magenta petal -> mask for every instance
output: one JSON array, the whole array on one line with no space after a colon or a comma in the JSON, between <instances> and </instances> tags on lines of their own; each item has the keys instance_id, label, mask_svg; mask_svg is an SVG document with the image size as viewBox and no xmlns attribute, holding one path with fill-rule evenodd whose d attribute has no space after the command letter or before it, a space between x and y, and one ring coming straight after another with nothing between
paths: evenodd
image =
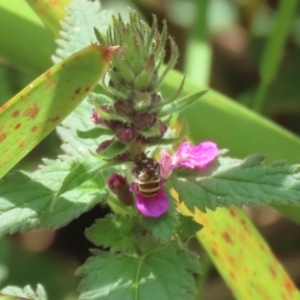
<instances>
[{"instance_id":1,"label":"magenta petal","mask_svg":"<svg viewBox=\"0 0 300 300\"><path fill-rule=\"evenodd\" d=\"M159 162L161 166L161 171L160 175L164 178L167 178L174 168L173 161L173 160L172 156L168 154L165 150L162 150L161 153L161 158Z\"/></svg>"},{"instance_id":2,"label":"magenta petal","mask_svg":"<svg viewBox=\"0 0 300 300\"><path fill-rule=\"evenodd\" d=\"M136 205L138 209L144 216L149 217L158 217L165 213L168 209L169 203L168 199L163 190L163 188L160 188L160 189L156 195L151 197L145 197L143 194L139 193L136 196Z\"/></svg>"},{"instance_id":3,"label":"magenta petal","mask_svg":"<svg viewBox=\"0 0 300 300\"><path fill-rule=\"evenodd\" d=\"M208 141L207 142L203 142L196 146L192 146L187 143L182 144L177 153L180 155L185 157L186 158L179 161L179 166L184 166L190 168L198 167L199 168L203 168L205 167L218 156L218 149L216 144L212 142Z\"/></svg>"}]
</instances>

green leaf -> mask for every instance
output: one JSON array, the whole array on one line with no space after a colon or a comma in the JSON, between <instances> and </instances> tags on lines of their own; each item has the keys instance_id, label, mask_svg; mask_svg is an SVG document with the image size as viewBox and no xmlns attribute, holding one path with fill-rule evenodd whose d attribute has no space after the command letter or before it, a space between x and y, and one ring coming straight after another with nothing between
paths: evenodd
<instances>
[{"instance_id":1,"label":"green leaf","mask_svg":"<svg viewBox=\"0 0 300 300\"><path fill-rule=\"evenodd\" d=\"M201 92L181 98L163 106L159 113L159 117L163 117L174 113L179 112L183 110L200 98L203 95L208 91L201 91Z\"/></svg>"},{"instance_id":2,"label":"green leaf","mask_svg":"<svg viewBox=\"0 0 300 300\"><path fill-rule=\"evenodd\" d=\"M53 67L39 77L9 101L0 108L0 151L2 154L0 157L0 178L18 162L57 126L84 98L97 83L107 69L110 58L115 50L112 48L106 48L96 45L92 45L76 53L59 64ZM77 72L80 76L74 76Z\"/></svg>"},{"instance_id":3,"label":"green leaf","mask_svg":"<svg viewBox=\"0 0 300 300\"><path fill-rule=\"evenodd\" d=\"M98 219L95 224L86 230L85 233L86 237L97 246L108 247L115 252L119 251L123 252L134 252L138 249L137 244L137 240L134 240L134 235L135 229L132 218L125 217L123 216L110 214L103 219Z\"/></svg>"},{"instance_id":4,"label":"green leaf","mask_svg":"<svg viewBox=\"0 0 300 300\"><path fill-rule=\"evenodd\" d=\"M173 186L185 203L190 211L194 211L194 206L203 211L207 208L214 210L218 207L234 205L240 206L245 205L260 205L264 203L286 204L290 203L295 205L300 204L300 174L299 165L286 165L281 161L269 166L264 166L261 164L265 157L262 153L248 157L244 160L234 159L227 157L221 157L209 166L207 172L194 172L185 178L175 177L172 180Z\"/></svg>"},{"instance_id":5,"label":"green leaf","mask_svg":"<svg viewBox=\"0 0 300 300\"><path fill-rule=\"evenodd\" d=\"M171 242L171 238L179 224L178 215L177 213L168 211L168 212L162 215L161 217L157 218L143 218L142 220L142 224L146 229L150 230L153 236L159 239L163 242L165 243L169 243Z\"/></svg>"},{"instance_id":6,"label":"green leaf","mask_svg":"<svg viewBox=\"0 0 300 300\"><path fill-rule=\"evenodd\" d=\"M127 256L122 254L102 253L95 257L89 258L86 263L77 270L77 275L84 276L79 286L80 293L79 300L103 299L110 300L116 299L129 300L138 300L136 299L151 300L155 299L164 300L192 300L196 290L194 279L192 273L199 273L200 265L195 254L184 250L175 249L171 247L167 247L149 253L143 256Z\"/></svg>"},{"instance_id":7,"label":"green leaf","mask_svg":"<svg viewBox=\"0 0 300 300\"><path fill-rule=\"evenodd\" d=\"M69 190L65 189L60 195L56 195L65 179L73 168L73 162L66 158L62 160L53 161L49 160L45 161L46 165L39 170L33 173L18 172L9 174L2 179L0 183L0 236L7 233L13 233L17 231L30 230L36 228L46 228L55 229L61 227L88 210L101 201L106 197L105 183L101 174L90 178L88 172L84 175L87 177L81 179L82 184L79 185L69 186L73 188Z\"/></svg>"},{"instance_id":8,"label":"green leaf","mask_svg":"<svg viewBox=\"0 0 300 300\"><path fill-rule=\"evenodd\" d=\"M166 104L171 103L179 98L183 90L185 81L185 76L184 76L181 82L179 87L178 88L174 93L174 94L169 97L168 99L164 100L164 104Z\"/></svg>"},{"instance_id":9,"label":"green leaf","mask_svg":"<svg viewBox=\"0 0 300 300\"><path fill-rule=\"evenodd\" d=\"M98 154L99 156L100 157L107 160L107 159L111 159L117 156L118 155L123 153L126 148L126 145L118 141L112 141L112 142L106 149L102 151Z\"/></svg>"},{"instance_id":10,"label":"green leaf","mask_svg":"<svg viewBox=\"0 0 300 300\"><path fill-rule=\"evenodd\" d=\"M126 122L124 121L130 122L130 119L126 116L122 116L118 114L113 111L109 111L107 112L100 108L96 107L96 109L99 115L105 120L112 120Z\"/></svg>"},{"instance_id":11,"label":"green leaf","mask_svg":"<svg viewBox=\"0 0 300 300\"><path fill-rule=\"evenodd\" d=\"M180 225L177 231L178 234L180 238L183 243L187 242L189 239L190 238L196 234L203 226L199 224L191 217L185 216L181 214L179 216Z\"/></svg>"},{"instance_id":12,"label":"green leaf","mask_svg":"<svg viewBox=\"0 0 300 300\"><path fill-rule=\"evenodd\" d=\"M113 133L110 129L102 127L96 127L86 131L82 131L78 130L77 133L78 137L82 139L94 139L99 137L103 135L110 135Z\"/></svg>"},{"instance_id":13,"label":"green leaf","mask_svg":"<svg viewBox=\"0 0 300 300\"><path fill-rule=\"evenodd\" d=\"M96 150L99 145L106 137L102 137L98 139L82 139L78 138L77 134L78 130L82 131L86 131L95 128L95 124L88 118L91 116L93 108L87 101L83 101L67 118L63 120L62 124L56 128L57 132L63 143L62 147L63 151L75 161L80 162L91 161L92 158L90 152L92 150ZM94 159L94 161L99 161L99 157Z\"/></svg>"},{"instance_id":14,"label":"green leaf","mask_svg":"<svg viewBox=\"0 0 300 300\"><path fill-rule=\"evenodd\" d=\"M59 36L60 26L61 28L60 23L59 21L63 20L65 16L65 5L69 4L70 0L56 0L54 3L48 0L41 0L37 1L33 0L26 0L27 2L35 12L41 19L46 26L53 32L55 36Z\"/></svg>"},{"instance_id":15,"label":"green leaf","mask_svg":"<svg viewBox=\"0 0 300 300\"><path fill-rule=\"evenodd\" d=\"M98 42L94 32L94 28L101 32L106 32L107 29L110 22L110 12L106 11L101 11L101 5L99 1L91 1L73 0L66 8L67 17L61 22L62 30L60 34L63 38L56 41L59 47L56 51L55 55L52 58L56 64L70 55L85 47Z\"/></svg>"},{"instance_id":16,"label":"green leaf","mask_svg":"<svg viewBox=\"0 0 300 300\"><path fill-rule=\"evenodd\" d=\"M289 276L285 269L274 255L266 241L265 241L244 211L234 206L229 209L220 208L216 211L207 210L206 213L197 210L193 216L196 222L204 225L203 229L197 233L197 237L212 259L219 272L232 292L234 299L265 300L269 299L280 300L285 299L296 300L300 300L300 293L297 289L297 287ZM180 205L180 210L187 214L188 212L184 205Z\"/></svg>"},{"instance_id":17,"label":"green leaf","mask_svg":"<svg viewBox=\"0 0 300 300\"><path fill-rule=\"evenodd\" d=\"M36 291L35 291L28 285L23 288L23 289L19 287L15 286L9 286L1 290L0 297L1 300L24 300L28 299L33 300L47 300L47 296L44 287L40 284L38 284L37 287ZM3 297L1 293L5 294L5 298ZM11 295L11 297L6 297L6 296Z\"/></svg>"},{"instance_id":18,"label":"green leaf","mask_svg":"<svg viewBox=\"0 0 300 300\"><path fill-rule=\"evenodd\" d=\"M0 56L3 58L16 68L24 70L36 76L40 75L44 71L51 67L51 55L55 50L55 43L52 34L44 26L42 22L32 9L28 5L25 1L13 0L8 1L0 1ZM18 49L18 51L12 51L12 49ZM35 50L33 56L33 49L37 49Z\"/></svg>"}]
</instances>

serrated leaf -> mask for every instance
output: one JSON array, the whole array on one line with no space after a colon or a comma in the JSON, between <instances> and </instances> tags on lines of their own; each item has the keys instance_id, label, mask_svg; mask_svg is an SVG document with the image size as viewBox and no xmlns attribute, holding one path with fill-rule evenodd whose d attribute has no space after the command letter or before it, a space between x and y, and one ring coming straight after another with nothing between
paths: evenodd
<instances>
[{"instance_id":1,"label":"serrated leaf","mask_svg":"<svg viewBox=\"0 0 300 300\"><path fill-rule=\"evenodd\" d=\"M173 39L174 38L169 37L170 45L170 52L171 54L170 59L167 64L165 69L159 79L157 85L159 87L161 83L169 71L173 69L175 67L177 60L179 56L179 52L178 48Z\"/></svg>"},{"instance_id":2,"label":"serrated leaf","mask_svg":"<svg viewBox=\"0 0 300 300\"><path fill-rule=\"evenodd\" d=\"M164 117L177 112L181 112L196 101L208 91L202 91L188 96L186 96L184 97L174 101L171 103L164 105L164 103L161 104L163 105L159 113L159 117Z\"/></svg>"},{"instance_id":3,"label":"serrated leaf","mask_svg":"<svg viewBox=\"0 0 300 300\"><path fill-rule=\"evenodd\" d=\"M108 247L115 252L120 251L124 253L129 252L135 252L137 249L136 241L134 239L134 225L131 218L126 217L118 215L114 215L110 214L112 215L108 215L103 219L98 219L95 224L86 230L85 233L86 237L97 246Z\"/></svg>"},{"instance_id":4,"label":"serrated leaf","mask_svg":"<svg viewBox=\"0 0 300 300\"><path fill-rule=\"evenodd\" d=\"M99 156L100 157L104 159L111 159L120 154L123 153L126 148L126 145L118 141L112 141L112 143L105 149L98 154Z\"/></svg>"},{"instance_id":5,"label":"serrated leaf","mask_svg":"<svg viewBox=\"0 0 300 300\"><path fill-rule=\"evenodd\" d=\"M92 114L93 107L87 101L83 101L56 129L59 136L63 142L62 148L65 153L69 156L75 161L79 162L83 162L87 160L91 161L93 159L91 155L89 151L95 151L99 145L100 141L104 141L104 138L97 139L82 139L78 138L77 133L78 130L83 131L89 130L96 127L95 125L89 118ZM94 158L95 161L99 160L99 157Z\"/></svg>"},{"instance_id":6,"label":"serrated leaf","mask_svg":"<svg viewBox=\"0 0 300 300\"><path fill-rule=\"evenodd\" d=\"M203 226L199 224L191 217L185 216L180 214L179 217L180 226L179 227L177 231L177 233L179 236L181 240L181 241L185 243L188 239L195 235Z\"/></svg>"},{"instance_id":7,"label":"serrated leaf","mask_svg":"<svg viewBox=\"0 0 300 300\"><path fill-rule=\"evenodd\" d=\"M63 37L56 41L59 47L56 51L56 54L52 58L55 63L59 62L63 59L83 48L87 46L98 42L94 32L94 28L101 32L106 32L107 28L110 23L110 12L106 11L101 11L101 5L99 1L73 0L66 8L66 17L61 24L62 29L59 34ZM58 24L61 20L57 20Z\"/></svg>"},{"instance_id":8,"label":"serrated leaf","mask_svg":"<svg viewBox=\"0 0 300 300\"><path fill-rule=\"evenodd\" d=\"M67 160L46 161L46 165L39 170L33 173L18 172L9 174L0 180L0 235L38 228L44 228L55 229L61 227L88 210L101 201L106 196L105 183L100 173L92 178L86 177L79 186L74 186L71 190L66 190L60 195L56 195L65 179L72 169L73 161Z\"/></svg>"},{"instance_id":9,"label":"serrated leaf","mask_svg":"<svg viewBox=\"0 0 300 300\"><path fill-rule=\"evenodd\" d=\"M83 100L91 89L93 89L108 67L109 60L116 48L106 48L96 45L91 45L68 58L61 63L53 67L47 71L0 108L0 150L0 178L20 160L44 138Z\"/></svg>"},{"instance_id":10,"label":"serrated leaf","mask_svg":"<svg viewBox=\"0 0 300 300\"><path fill-rule=\"evenodd\" d=\"M89 258L85 264L77 270L77 275L84 276L79 286L80 293L79 300L85 300L100 299L111 300L119 299L126 300L139 300L137 299L150 300L156 299L163 300L192 300L196 291L195 282L192 273L199 273L200 269L200 265L195 254L184 250L180 250L169 247L151 252L143 256L132 256L120 255L109 253L101 253L96 257Z\"/></svg>"},{"instance_id":11,"label":"serrated leaf","mask_svg":"<svg viewBox=\"0 0 300 300\"><path fill-rule=\"evenodd\" d=\"M53 32L56 37L59 35L60 27L60 23L58 22L64 19L65 15L65 7L68 3L69 5L70 0L57 0L53 2L49 0L38 0L40 1L32 0L26 0L27 2L31 7L39 16L45 25Z\"/></svg>"},{"instance_id":12,"label":"serrated leaf","mask_svg":"<svg viewBox=\"0 0 300 300\"><path fill-rule=\"evenodd\" d=\"M37 287L36 291L35 291L28 285L23 288L23 289L19 287L15 286L8 286L1 290L0 297L1 300L47 300L47 295L44 288L41 284L38 284Z\"/></svg>"},{"instance_id":13,"label":"serrated leaf","mask_svg":"<svg viewBox=\"0 0 300 300\"><path fill-rule=\"evenodd\" d=\"M184 76L181 82L179 87L172 96L165 100L164 99L164 104L172 103L174 101L179 98L182 92L184 87L185 79L186 77Z\"/></svg>"},{"instance_id":14,"label":"serrated leaf","mask_svg":"<svg viewBox=\"0 0 300 300\"><path fill-rule=\"evenodd\" d=\"M292 165L274 164L270 166L263 166L261 163L265 156L260 154L250 156L244 160L234 159L226 157L221 157L213 164L209 168L216 169L209 174L199 171L199 177L189 177L185 178L173 177L172 182L173 186L185 203L188 208L193 211L195 207L203 211L207 208L214 210L218 207L229 206L232 204L239 206L244 205L260 205L264 203L287 204L300 204L300 172L299 165Z\"/></svg>"},{"instance_id":15,"label":"serrated leaf","mask_svg":"<svg viewBox=\"0 0 300 300\"><path fill-rule=\"evenodd\" d=\"M84 139L94 139L98 138L103 135L110 135L113 133L110 129L102 127L96 127L89 130L85 131L83 131L77 130L77 134L79 138Z\"/></svg>"},{"instance_id":16,"label":"serrated leaf","mask_svg":"<svg viewBox=\"0 0 300 300\"><path fill-rule=\"evenodd\" d=\"M169 243L171 242L171 238L179 224L178 215L177 213L172 212L168 211L168 212L162 215L161 217L157 218L143 218L142 223L142 224L146 229L150 230L153 236L159 239L165 243Z\"/></svg>"}]
</instances>

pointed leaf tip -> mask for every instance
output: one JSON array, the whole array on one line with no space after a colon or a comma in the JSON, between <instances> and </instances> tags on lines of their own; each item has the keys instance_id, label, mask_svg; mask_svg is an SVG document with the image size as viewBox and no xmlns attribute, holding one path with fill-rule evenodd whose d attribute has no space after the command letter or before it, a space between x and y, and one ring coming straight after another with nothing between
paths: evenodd
<instances>
[{"instance_id":1,"label":"pointed leaf tip","mask_svg":"<svg viewBox=\"0 0 300 300\"><path fill-rule=\"evenodd\" d=\"M110 61L112 57L116 51L120 46L112 46L106 47L98 45L96 46L100 48L99 49L104 60L106 61Z\"/></svg>"}]
</instances>

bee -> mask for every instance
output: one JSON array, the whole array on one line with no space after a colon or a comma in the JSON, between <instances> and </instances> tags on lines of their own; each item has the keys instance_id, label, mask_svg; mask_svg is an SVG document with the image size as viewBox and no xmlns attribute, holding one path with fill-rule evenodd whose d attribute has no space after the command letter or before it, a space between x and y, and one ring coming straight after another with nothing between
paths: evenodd
<instances>
[{"instance_id":1,"label":"bee","mask_svg":"<svg viewBox=\"0 0 300 300\"><path fill-rule=\"evenodd\" d=\"M146 153L142 153L136 155L134 159L134 165L133 170L134 180L137 184L140 192L146 197L151 197L156 195L160 187L160 166L154 158L147 157Z\"/></svg>"}]
</instances>

